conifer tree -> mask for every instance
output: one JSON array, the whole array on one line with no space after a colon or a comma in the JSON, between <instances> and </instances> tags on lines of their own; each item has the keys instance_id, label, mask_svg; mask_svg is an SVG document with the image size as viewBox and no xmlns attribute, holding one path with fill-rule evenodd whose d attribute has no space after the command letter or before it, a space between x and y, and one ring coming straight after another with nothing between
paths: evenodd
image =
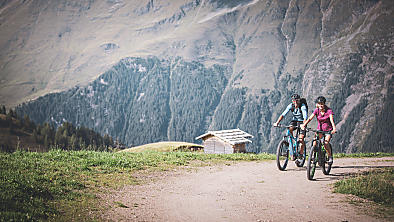
<instances>
[{"instance_id":1,"label":"conifer tree","mask_svg":"<svg viewBox=\"0 0 394 222\"><path fill-rule=\"evenodd\" d=\"M6 108L3 104L0 110L0 114L4 114L5 116L6 112Z\"/></svg>"},{"instance_id":2,"label":"conifer tree","mask_svg":"<svg viewBox=\"0 0 394 222\"><path fill-rule=\"evenodd\" d=\"M46 149L50 148L50 143L49 142L48 135L45 135L44 138L44 146Z\"/></svg>"},{"instance_id":3,"label":"conifer tree","mask_svg":"<svg viewBox=\"0 0 394 222\"><path fill-rule=\"evenodd\" d=\"M70 138L69 145L69 147L70 145L72 150L77 150L78 146L78 142L77 138L75 134L74 134L70 137L68 138Z\"/></svg>"}]
</instances>

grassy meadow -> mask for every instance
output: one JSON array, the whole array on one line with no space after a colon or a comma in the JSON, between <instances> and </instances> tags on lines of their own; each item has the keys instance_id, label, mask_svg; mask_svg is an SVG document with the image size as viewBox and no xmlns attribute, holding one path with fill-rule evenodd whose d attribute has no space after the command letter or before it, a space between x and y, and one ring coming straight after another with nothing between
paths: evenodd
<instances>
[{"instance_id":1,"label":"grassy meadow","mask_svg":"<svg viewBox=\"0 0 394 222\"><path fill-rule=\"evenodd\" d=\"M206 154L199 152L163 152L151 151L135 153L129 152L121 152L71 151L53 150L43 153L18 151L13 153L0 153L0 221L33 221L42 220L63 221L95 219L91 218L95 211L101 210L99 206L97 194L106 190L116 188L126 184L138 183L137 179L133 176L133 172L140 170L166 170L180 166L196 166L207 165L227 161L252 161L274 159L274 155L270 154Z\"/></svg>"}]
</instances>

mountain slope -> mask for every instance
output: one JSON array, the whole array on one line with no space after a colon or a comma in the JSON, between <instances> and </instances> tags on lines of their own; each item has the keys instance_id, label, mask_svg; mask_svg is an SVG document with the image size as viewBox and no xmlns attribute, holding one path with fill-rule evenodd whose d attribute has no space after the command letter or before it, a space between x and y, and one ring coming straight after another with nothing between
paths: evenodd
<instances>
[{"instance_id":1,"label":"mountain slope","mask_svg":"<svg viewBox=\"0 0 394 222\"><path fill-rule=\"evenodd\" d=\"M226 80L223 76L228 70L216 65L209 69L205 68L200 63L189 63L176 59L173 63L152 57L147 59L135 58L126 58L86 87L82 88L77 87L64 93L49 94L19 108L19 112L28 113L35 122L54 122L59 124L64 121L74 122L94 129L100 132L110 134L130 145L140 145L150 141L156 142L169 139L192 141L194 137L203 131L206 127L206 117L213 114L213 109L220 99Z\"/></svg>"}]
</instances>

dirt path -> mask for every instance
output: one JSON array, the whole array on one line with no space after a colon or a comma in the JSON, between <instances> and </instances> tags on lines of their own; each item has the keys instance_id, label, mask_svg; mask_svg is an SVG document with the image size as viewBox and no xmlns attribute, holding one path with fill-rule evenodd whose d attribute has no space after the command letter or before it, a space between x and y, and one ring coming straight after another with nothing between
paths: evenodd
<instances>
[{"instance_id":1,"label":"dirt path","mask_svg":"<svg viewBox=\"0 0 394 222\"><path fill-rule=\"evenodd\" d=\"M333 183L349 173L381 167L394 167L394 157L389 158L341 159L335 159L331 175L325 176L319 169L315 175L316 181L307 181L305 168L297 168L293 162L289 163L287 171L282 172L278 170L274 161L254 162L245 162L222 166L206 167L169 173L162 176L159 180L141 185L129 186L123 188L106 197L108 205L113 207L103 215L104 220L125 221L244 221L379 221L384 221L384 219L373 217L368 202L359 206L348 203L348 196L331 192ZM125 204L128 208L116 206L116 202Z\"/></svg>"}]
</instances>

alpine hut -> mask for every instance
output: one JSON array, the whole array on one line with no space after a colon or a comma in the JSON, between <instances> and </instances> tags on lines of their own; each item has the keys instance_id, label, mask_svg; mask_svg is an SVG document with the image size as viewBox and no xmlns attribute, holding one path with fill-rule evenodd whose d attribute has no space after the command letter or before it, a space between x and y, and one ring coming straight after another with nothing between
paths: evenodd
<instances>
[{"instance_id":1,"label":"alpine hut","mask_svg":"<svg viewBox=\"0 0 394 222\"><path fill-rule=\"evenodd\" d=\"M231 129L229 130L213 131L209 131L202 135L195 138L196 140L203 139L204 153L226 154L242 152L246 152L246 144L253 142L248 138L253 138L253 136L239 129Z\"/></svg>"}]
</instances>

